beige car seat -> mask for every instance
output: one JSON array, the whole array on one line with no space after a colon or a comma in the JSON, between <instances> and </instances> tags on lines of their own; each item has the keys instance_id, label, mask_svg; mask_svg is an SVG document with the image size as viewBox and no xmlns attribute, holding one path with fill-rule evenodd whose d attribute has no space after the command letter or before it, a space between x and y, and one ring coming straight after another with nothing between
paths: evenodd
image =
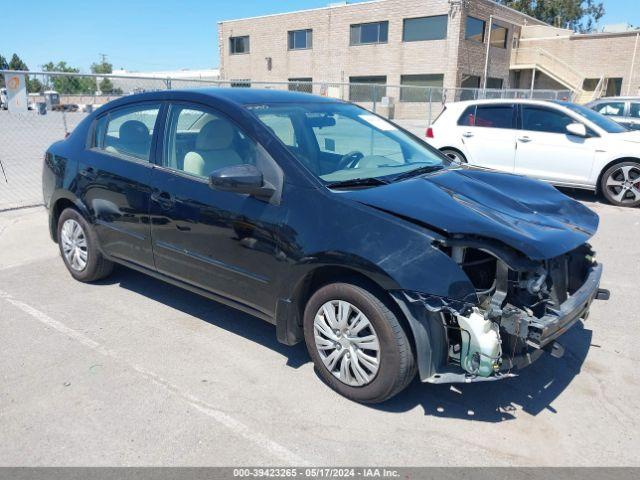
<instances>
[{"instance_id":1,"label":"beige car seat","mask_svg":"<svg viewBox=\"0 0 640 480\"><path fill-rule=\"evenodd\" d=\"M243 160L233 146L235 138L235 128L227 121L223 119L216 119L210 121L202 127L196 139L195 150L186 154L184 160L184 171L188 173L200 176L208 176L216 170L228 166L242 164Z\"/></svg>"}]
</instances>

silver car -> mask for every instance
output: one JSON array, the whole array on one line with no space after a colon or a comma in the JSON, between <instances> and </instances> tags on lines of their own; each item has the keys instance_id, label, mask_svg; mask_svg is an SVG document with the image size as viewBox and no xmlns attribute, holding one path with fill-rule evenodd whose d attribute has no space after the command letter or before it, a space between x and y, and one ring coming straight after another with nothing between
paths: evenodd
<instances>
[{"instance_id":1,"label":"silver car","mask_svg":"<svg viewBox=\"0 0 640 480\"><path fill-rule=\"evenodd\" d=\"M592 102L586 106L604 115L609 117L631 130L640 130L640 97L605 97Z\"/></svg>"}]
</instances>

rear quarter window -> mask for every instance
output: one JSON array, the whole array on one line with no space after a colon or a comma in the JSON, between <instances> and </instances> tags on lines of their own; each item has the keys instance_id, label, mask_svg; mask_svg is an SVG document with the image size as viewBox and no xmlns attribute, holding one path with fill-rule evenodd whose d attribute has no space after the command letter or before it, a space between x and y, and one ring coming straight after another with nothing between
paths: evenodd
<instances>
[{"instance_id":1,"label":"rear quarter window","mask_svg":"<svg viewBox=\"0 0 640 480\"><path fill-rule=\"evenodd\" d=\"M515 109L513 105L483 105L471 106L466 109L458 121L458 125L464 126L490 128L511 129L515 128Z\"/></svg>"}]
</instances>

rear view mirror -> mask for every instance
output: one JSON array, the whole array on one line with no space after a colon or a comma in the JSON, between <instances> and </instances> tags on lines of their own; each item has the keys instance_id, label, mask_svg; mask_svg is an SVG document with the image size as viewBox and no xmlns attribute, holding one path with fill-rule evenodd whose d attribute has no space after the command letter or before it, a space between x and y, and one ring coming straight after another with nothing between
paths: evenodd
<instances>
[{"instance_id":1,"label":"rear view mirror","mask_svg":"<svg viewBox=\"0 0 640 480\"><path fill-rule=\"evenodd\" d=\"M260 198L269 198L274 194L274 189L270 186L265 184L262 172L253 165L244 164L240 165L235 165L216 170L209 176L209 184L211 188L216 190L251 195Z\"/></svg>"},{"instance_id":2,"label":"rear view mirror","mask_svg":"<svg viewBox=\"0 0 640 480\"><path fill-rule=\"evenodd\" d=\"M321 114L312 115L307 116L307 122L308 126L312 128L316 128L331 127L336 125L336 121L334 117L329 115Z\"/></svg>"},{"instance_id":3,"label":"rear view mirror","mask_svg":"<svg viewBox=\"0 0 640 480\"><path fill-rule=\"evenodd\" d=\"M581 123L574 123L567 125L566 129L569 134L585 138L589 136L585 125Z\"/></svg>"}]
</instances>

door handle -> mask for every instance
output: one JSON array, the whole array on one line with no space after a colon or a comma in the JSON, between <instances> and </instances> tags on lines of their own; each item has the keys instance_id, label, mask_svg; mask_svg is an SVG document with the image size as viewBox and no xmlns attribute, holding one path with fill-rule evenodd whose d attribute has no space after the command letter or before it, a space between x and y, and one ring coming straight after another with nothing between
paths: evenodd
<instances>
[{"instance_id":1,"label":"door handle","mask_svg":"<svg viewBox=\"0 0 640 480\"><path fill-rule=\"evenodd\" d=\"M521 136L523 137L518 137L518 141L525 143L531 142L533 140L530 137L526 136Z\"/></svg>"},{"instance_id":2,"label":"door handle","mask_svg":"<svg viewBox=\"0 0 640 480\"><path fill-rule=\"evenodd\" d=\"M470 138L474 136L474 134L470 132L466 132L461 135L466 138Z\"/></svg>"},{"instance_id":3,"label":"door handle","mask_svg":"<svg viewBox=\"0 0 640 480\"><path fill-rule=\"evenodd\" d=\"M159 205L163 209L167 210L173 207L175 201L173 197L170 193L166 192L156 192L151 193L151 200Z\"/></svg>"}]
</instances>

